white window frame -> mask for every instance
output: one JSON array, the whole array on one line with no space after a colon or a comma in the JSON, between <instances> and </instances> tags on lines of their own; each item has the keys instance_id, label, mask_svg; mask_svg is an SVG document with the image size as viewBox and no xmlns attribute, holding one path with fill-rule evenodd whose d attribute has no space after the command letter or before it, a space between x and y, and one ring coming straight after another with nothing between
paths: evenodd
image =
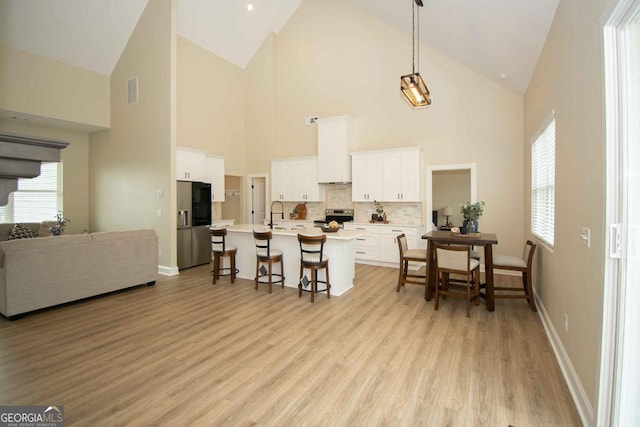
<instances>
[{"instance_id":1,"label":"white window frame","mask_svg":"<svg viewBox=\"0 0 640 427\"><path fill-rule=\"evenodd\" d=\"M556 124L554 111L551 116L532 140L531 145L531 231L533 235L550 248L554 248L555 222L555 149L556 143L555 130Z\"/></svg>"},{"instance_id":2,"label":"white window frame","mask_svg":"<svg viewBox=\"0 0 640 427\"><path fill-rule=\"evenodd\" d=\"M27 188L32 186L33 183L37 183L38 177L32 178L22 178L18 180L18 190L13 192L9 195L8 202L6 206L0 206L0 217L4 223L21 223L51 221L55 221L57 212L63 211L63 171L62 162L46 162L41 164L41 171L44 172L49 168L54 168L56 174L55 178L56 180L55 189ZM21 216L16 206L16 196L24 195L31 193L44 193L55 194L55 206L51 208L42 207L42 211L34 213L33 209L29 209L30 217ZM24 189L26 183L30 184ZM43 176L42 172L39 177Z\"/></svg>"}]
</instances>

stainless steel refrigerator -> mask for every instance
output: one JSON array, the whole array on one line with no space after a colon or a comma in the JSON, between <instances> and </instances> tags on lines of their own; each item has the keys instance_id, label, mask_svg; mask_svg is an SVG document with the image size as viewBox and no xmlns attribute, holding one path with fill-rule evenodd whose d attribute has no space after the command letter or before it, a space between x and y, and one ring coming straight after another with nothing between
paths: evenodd
<instances>
[{"instance_id":1,"label":"stainless steel refrigerator","mask_svg":"<svg viewBox=\"0 0 640 427\"><path fill-rule=\"evenodd\" d=\"M182 269L209 263L211 259L211 240L209 229L211 222L211 184L200 182L177 181L177 212L178 218L177 241L177 256L178 268Z\"/></svg>"}]
</instances>

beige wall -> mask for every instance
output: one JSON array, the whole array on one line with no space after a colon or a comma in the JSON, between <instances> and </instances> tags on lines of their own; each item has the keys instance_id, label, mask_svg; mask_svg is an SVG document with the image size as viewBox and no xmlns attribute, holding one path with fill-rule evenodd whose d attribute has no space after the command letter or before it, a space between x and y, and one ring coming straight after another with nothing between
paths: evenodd
<instances>
[{"instance_id":1,"label":"beige wall","mask_svg":"<svg viewBox=\"0 0 640 427\"><path fill-rule=\"evenodd\" d=\"M110 122L109 100L109 77L84 69L53 60L21 50L8 47L0 44L0 64L10 64L10 66L0 66L0 110L4 110L27 114L91 126L96 129L108 127Z\"/></svg>"},{"instance_id":2,"label":"beige wall","mask_svg":"<svg viewBox=\"0 0 640 427\"><path fill-rule=\"evenodd\" d=\"M556 110L556 184L555 207L555 244L552 250L539 245L535 287L592 406L597 408L602 318L604 235L604 159L603 62L600 18L608 0L560 0L553 24L525 98L525 170L526 232L530 233L530 142L552 111ZM591 249L587 248L580 243L581 226L591 228ZM564 314L569 318L568 332L564 331Z\"/></svg>"},{"instance_id":3,"label":"beige wall","mask_svg":"<svg viewBox=\"0 0 640 427\"><path fill-rule=\"evenodd\" d=\"M267 172L270 158L312 155L317 153L317 127L304 125L304 117L349 114L354 118L359 136L352 149L356 151L419 145L423 147L423 166L440 164L477 163L478 199L488 202L482 221L483 229L497 232L500 242L497 252L514 255L520 254L524 243L523 154L523 98L426 46L422 45L420 70L432 92L435 105L425 110L412 110L402 98L399 89L399 77L411 70L411 39L404 33L338 0L305 0L280 33L267 39L245 71L245 83L257 96L248 94L246 127L247 141L247 173Z\"/></svg>"},{"instance_id":4,"label":"beige wall","mask_svg":"<svg viewBox=\"0 0 640 427\"><path fill-rule=\"evenodd\" d=\"M240 175L245 173L245 123L243 74L241 69L225 60L181 37L177 38L177 145L201 149L213 154L225 157L225 169L227 173Z\"/></svg>"},{"instance_id":5,"label":"beige wall","mask_svg":"<svg viewBox=\"0 0 640 427\"><path fill-rule=\"evenodd\" d=\"M172 96L172 81L175 77L175 1L150 0L111 76L111 129L93 133L90 142L91 212L90 224L96 230L117 230L141 228L154 228L159 235L160 264L164 266L176 266L175 251L176 240L175 195L175 136L173 136L175 120ZM139 77L139 100L137 104L127 105L127 81L134 76ZM157 189L161 191L161 197L156 196Z\"/></svg>"},{"instance_id":6,"label":"beige wall","mask_svg":"<svg viewBox=\"0 0 640 427\"><path fill-rule=\"evenodd\" d=\"M74 234L81 233L89 228L89 174L88 170L89 144L89 133L34 124L28 122L0 119L0 130L19 134L63 140L70 143L65 149L61 150L61 159L63 163L63 208L64 216L72 221L65 227L65 233Z\"/></svg>"}]
</instances>

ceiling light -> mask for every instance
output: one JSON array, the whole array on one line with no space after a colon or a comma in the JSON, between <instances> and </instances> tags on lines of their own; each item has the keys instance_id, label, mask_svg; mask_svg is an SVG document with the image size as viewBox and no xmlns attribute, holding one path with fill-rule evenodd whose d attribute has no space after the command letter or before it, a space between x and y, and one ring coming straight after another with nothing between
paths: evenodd
<instances>
[{"instance_id":1,"label":"ceiling light","mask_svg":"<svg viewBox=\"0 0 640 427\"><path fill-rule=\"evenodd\" d=\"M419 63L419 8L416 13L416 5L421 8L423 5L422 0L412 0L412 17L413 21L412 34L412 74L401 76L401 91L414 108L421 108L429 106L432 103L429 91L420 74L416 69L415 62L416 50L418 54L418 65ZM415 45L416 33L418 38L418 46L417 50ZM416 29L416 14L418 17L418 25Z\"/></svg>"},{"instance_id":2,"label":"ceiling light","mask_svg":"<svg viewBox=\"0 0 640 427\"><path fill-rule=\"evenodd\" d=\"M253 9L253 5L252 3L248 3L247 5L247 9L248 11L252 11Z\"/></svg>"}]
</instances>

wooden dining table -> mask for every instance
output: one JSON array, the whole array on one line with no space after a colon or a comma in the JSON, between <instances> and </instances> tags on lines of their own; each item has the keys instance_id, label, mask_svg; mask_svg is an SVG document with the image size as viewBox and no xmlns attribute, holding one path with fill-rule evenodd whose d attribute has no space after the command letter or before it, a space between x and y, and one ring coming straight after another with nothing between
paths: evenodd
<instances>
[{"instance_id":1,"label":"wooden dining table","mask_svg":"<svg viewBox=\"0 0 640 427\"><path fill-rule=\"evenodd\" d=\"M432 231L422 235L422 239L428 240L427 253L427 282L425 288L425 300L430 301L434 293L436 281L436 273L434 260L435 244L451 244L475 246L482 246L484 250L485 277L484 292L482 295L486 300L486 306L488 311L494 311L495 307L493 269L492 245L499 243L496 234L482 232L479 236L462 234L458 235L454 235L449 231Z\"/></svg>"}]
</instances>

